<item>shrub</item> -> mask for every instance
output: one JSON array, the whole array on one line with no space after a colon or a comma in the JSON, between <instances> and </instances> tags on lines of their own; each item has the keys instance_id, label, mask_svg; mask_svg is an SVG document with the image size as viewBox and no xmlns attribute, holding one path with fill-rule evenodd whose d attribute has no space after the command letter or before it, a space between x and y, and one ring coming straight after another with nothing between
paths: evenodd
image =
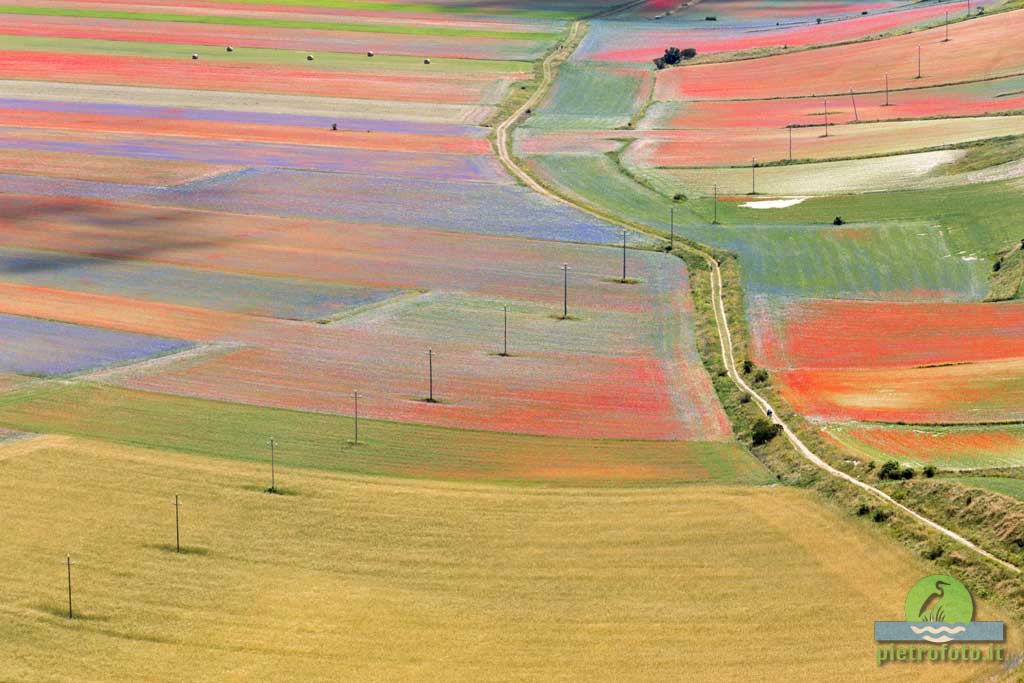
<instances>
[{"instance_id":1,"label":"shrub","mask_svg":"<svg viewBox=\"0 0 1024 683\"><path fill-rule=\"evenodd\" d=\"M841 216L836 216L833 222L833 225L838 226L842 226L845 222Z\"/></svg>"},{"instance_id":2,"label":"shrub","mask_svg":"<svg viewBox=\"0 0 1024 683\"><path fill-rule=\"evenodd\" d=\"M874 522L879 523L885 522L892 514L881 509L877 509L874 514L872 518Z\"/></svg>"},{"instance_id":3,"label":"shrub","mask_svg":"<svg viewBox=\"0 0 1024 683\"><path fill-rule=\"evenodd\" d=\"M861 503L857 509L857 516L863 516L867 515L870 511L870 507L865 503Z\"/></svg>"},{"instance_id":4,"label":"shrub","mask_svg":"<svg viewBox=\"0 0 1024 683\"><path fill-rule=\"evenodd\" d=\"M768 371L763 368L759 368L754 374L753 378L755 383L762 383L767 382L768 378Z\"/></svg>"},{"instance_id":5,"label":"shrub","mask_svg":"<svg viewBox=\"0 0 1024 683\"><path fill-rule=\"evenodd\" d=\"M1002 266L1002 260L1000 257L1000 259L996 261L993 265L993 272L999 272Z\"/></svg>"},{"instance_id":6,"label":"shrub","mask_svg":"<svg viewBox=\"0 0 1024 683\"><path fill-rule=\"evenodd\" d=\"M897 480L902 478L902 474L898 462L894 460L889 460L884 463L879 470L877 475L880 480Z\"/></svg>"},{"instance_id":7,"label":"shrub","mask_svg":"<svg viewBox=\"0 0 1024 683\"><path fill-rule=\"evenodd\" d=\"M923 473L926 478L933 478L936 473L936 469L933 465L929 465L924 468Z\"/></svg>"},{"instance_id":8,"label":"shrub","mask_svg":"<svg viewBox=\"0 0 1024 683\"><path fill-rule=\"evenodd\" d=\"M925 557L930 560L935 560L941 557L944 553L944 548L940 545L936 545L925 552Z\"/></svg>"},{"instance_id":9,"label":"shrub","mask_svg":"<svg viewBox=\"0 0 1024 683\"><path fill-rule=\"evenodd\" d=\"M675 193L677 194L673 195L673 200L679 202L679 201L683 201L685 199L685 195L681 193Z\"/></svg>"},{"instance_id":10,"label":"shrub","mask_svg":"<svg viewBox=\"0 0 1024 683\"><path fill-rule=\"evenodd\" d=\"M777 436L781 431L781 426L773 423L764 418L759 418L755 423L752 430L752 441L754 446L761 445L767 443Z\"/></svg>"},{"instance_id":11,"label":"shrub","mask_svg":"<svg viewBox=\"0 0 1024 683\"><path fill-rule=\"evenodd\" d=\"M741 404L745 404L750 403L751 399L751 394L745 392L740 395L739 401Z\"/></svg>"},{"instance_id":12,"label":"shrub","mask_svg":"<svg viewBox=\"0 0 1024 683\"><path fill-rule=\"evenodd\" d=\"M744 374L749 374L752 370L754 366L752 361L749 359L745 359L742 366Z\"/></svg>"},{"instance_id":13,"label":"shrub","mask_svg":"<svg viewBox=\"0 0 1024 683\"><path fill-rule=\"evenodd\" d=\"M666 49L662 58L665 64L670 65L678 64L682 58L682 51L676 47L670 47Z\"/></svg>"},{"instance_id":14,"label":"shrub","mask_svg":"<svg viewBox=\"0 0 1024 683\"><path fill-rule=\"evenodd\" d=\"M685 48L682 52L682 58L687 60L692 59L697 56L697 49L690 47L692 48Z\"/></svg>"},{"instance_id":15,"label":"shrub","mask_svg":"<svg viewBox=\"0 0 1024 683\"><path fill-rule=\"evenodd\" d=\"M902 479L908 480L913 478L915 473L911 467L907 467L901 472Z\"/></svg>"},{"instance_id":16,"label":"shrub","mask_svg":"<svg viewBox=\"0 0 1024 683\"><path fill-rule=\"evenodd\" d=\"M661 57L659 57L653 60L655 65L658 70L664 69L666 65L665 60Z\"/></svg>"}]
</instances>

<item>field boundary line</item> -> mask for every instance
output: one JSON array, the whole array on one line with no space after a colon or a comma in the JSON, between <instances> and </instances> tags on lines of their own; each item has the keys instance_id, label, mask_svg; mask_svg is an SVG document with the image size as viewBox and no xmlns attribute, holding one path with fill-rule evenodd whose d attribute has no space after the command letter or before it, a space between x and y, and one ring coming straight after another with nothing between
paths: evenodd
<instances>
[{"instance_id":1,"label":"field boundary line","mask_svg":"<svg viewBox=\"0 0 1024 683\"><path fill-rule=\"evenodd\" d=\"M998 557L964 537L902 504L883 491L831 466L804 444L786 422L779 418L768 401L749 386L742 378L736 367L732 339L724 304L722 279L718 261L706 250L680 242L681 246L704 259L710 268L712 306L724 364L733 383L751 396L764 414L772 413L771 422L780 426L792 446L806 459L829 475L847 482L888 503L933 530L1016 574L1021 574L1021 568ZM647 234L664 241L663 236L651 232L648 228L601 213L545 187L533 178L525 168L517 164L509 149L508 132L524 114L546 95L552 84L553 77L551 64L561 52L559 48L544 60L542 82L532 97L497 127L496 139L500 160L521 180L530 188L553 200L625 228ZM582 21L575 21L571 27L567 43L577 35Z\"/></svg>"}]
</instances>

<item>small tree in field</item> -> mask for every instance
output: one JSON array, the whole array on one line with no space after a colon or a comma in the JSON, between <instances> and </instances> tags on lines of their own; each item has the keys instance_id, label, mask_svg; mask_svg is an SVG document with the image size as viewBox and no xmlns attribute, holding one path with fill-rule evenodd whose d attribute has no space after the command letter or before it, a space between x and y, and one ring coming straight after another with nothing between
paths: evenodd
<instances>
[{"instance_id":1,"label":"small tree in field","mask_svg":"<svg viewBox=\"0 0 1024 683\"><path fill-rule=\"evenodd\" d=\"M752 442L754 446L761 445L767 443L776 437L782 430L781 426L773 423L764 418L759 418L755 423L752 430Z\"/></svg>"},{"instance_id":2,"label":"small tree in field","mask_svg":"<svg viewBox=\"0 0 1024 683\"><path fill-rule=\"evenodd\" d=\"M663 58L665 64L670 65L678 64L682 58L682 51L676 47L668 47L665 51Z\"/></svg>"},{"instance_id":3,"label":"small tree in field","mask_svg":"<svg viewBox=\"0 0 1024 683\"><path fill-rule=\"evenodd\" d=\"M686 48L682 51L681 55L683 59L687 60L692 59L697 56L697 49L690 47L692 48Z\"/></svg>"}]
</instances>

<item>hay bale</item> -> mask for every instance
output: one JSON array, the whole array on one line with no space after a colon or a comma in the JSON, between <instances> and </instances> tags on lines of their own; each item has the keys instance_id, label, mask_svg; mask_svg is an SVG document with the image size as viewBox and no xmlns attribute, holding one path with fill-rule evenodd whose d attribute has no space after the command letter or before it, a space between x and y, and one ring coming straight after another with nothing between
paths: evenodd
<instances>
[{"instance_id":1,"label":"hay bale","mask_svg":"<svg viewBox=\"0 0 1024 683\"><path fill-rule=\"evenodd\" d=\"M310 54L306 56L307 61L313 61L314 59L313 55Z\"/></svg>"},{"instance_id":2,"label":"hay bale","mask_svg":"<svg viewBox=\"0 0 1024 683\"><path fill-rule=\"evenodd\" d=\"M227 46L226 49L227 52L233 52L233 47L231 46Z\"/></svg>"},{"instance_id":3,"label":"hay bale","mask_svg":"<svg viewBox=\"0 0 1024 683\"><path fill-rule=\"evenodd\" d=\"M431 60L428 58L429 59L424 59L423 62L426 66L427 65L431 64Z\"/></svg>"},{"instance_id":4,"label":"hay bale","mask_svg":"<svg viewBox=\"0 0 1024 683\"><path fill-rule=\"evenodd\" d=\"M367 57L371 58L374 56L374 52L372 51L368 51L367 53Z\"/></svg>"},{"instance_id":5,"label":"hay bale","mask_svg":"<svg viewBox=\"0 0 1024 683\"><path fill-rule=\"evenodd\" d=\"M199 55L194 53L191 58L193 59L191 60L197 60L199 59Z\"/></svg>"}]
</instances>

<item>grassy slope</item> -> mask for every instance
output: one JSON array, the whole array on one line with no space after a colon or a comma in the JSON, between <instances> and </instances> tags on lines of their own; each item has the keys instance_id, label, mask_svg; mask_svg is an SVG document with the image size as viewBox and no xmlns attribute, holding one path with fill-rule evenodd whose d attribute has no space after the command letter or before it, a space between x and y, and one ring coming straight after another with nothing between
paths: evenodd
<instances>
[{"instance_id":1,"label":"grassy slope","mask_svg":"<svg viewBox=\"0 0 1024 683\"><path fill-rule=\"evenodd\" d=\"M0 9L0 14L73 17L95 19L115 19L163 22L173 22L266 27L412 35L428 35L491 38L515 40L546 40L552 38L552 32L524 32L472 29L421 24L331 22L279 19L260 16L238 16L183 14L113 10L102 10L29 6L2 5Z\"/></svg>"},{"instance_id":2,"label":"grassy slope","mask_svg":"<svg viewBox=\"0 0 1024 683\"><path fill-rule=\"evenodd\" d=\"M514 491L496 487L364 479L318 472L288 471L289 495L269 496L252 485L263 470L249 464L134 449L60 437L45 437L0 447L0 470L6 483L0 515L21 520L4 534L6 551L0 558L0 638L4 643L4 677L37 680L181 680L267 679L280 680L494 680L515 671L517 680L671 680L683 672L693 680L744 681L773 677L783 680L934 680L931 666L877 667L873 658L872 621L900 617L906 589L929 569L903 549L887 543L868 525L852 525L803 490L712 487L637 491ZM65 619L64 553L72 552L77 619ZM174 554L173 495L182 495L183 542L190 553ZM964 680L978 668L943 667L943 679ZM749 637L763 628L767 614L774 624L771 638ZM978 618L1006 618L981 602ZM844 623L844 638L811 638L834 629Z\"/></svg>"},{"instance_id":3,"label":"grassy slope","mask_svg":"<svg viewBox=\"0 0 1024 683\"><path fill-rule=\"evenodd\" d=\"M963 477L957 478L953 481L969 486L978 487L1022 501L1024 501L1024 480L1015 478L1005 477L989 477Z\"/></svg>"},{"instance_id":4,"label":"grassy slope","mask_svg":"<svg viewBox=\"0 0 1024 683\"><path fill-rule=\"evenodd\" d=\"M21 431L78 435L119 443L269 464L266 440L272 436L279 442L278 462L294 467L365 474L534 484L656 486L702 481L760 484L769 480L763 467L735 443L627 442L555 438L452 429L360 419L360 444L352 445L353 424L351 418L160 395L85 383L50 384L0 396L0 425Z\"/></svg>"},{"instance_id":5,"label":"grassy slope","mask_svg":"<svg viewBox=\"0 0 1024 683\"><path fill-rule=\"evenodd\" d=\"M999 261L1000 268L990 275L988 301L1003 301L1017 299L1024 297L1024 249L1016 247L1000 256ZM1022 246L1024 246L1024 239L1022 239Z\"/></svg>"}]
</instances>

